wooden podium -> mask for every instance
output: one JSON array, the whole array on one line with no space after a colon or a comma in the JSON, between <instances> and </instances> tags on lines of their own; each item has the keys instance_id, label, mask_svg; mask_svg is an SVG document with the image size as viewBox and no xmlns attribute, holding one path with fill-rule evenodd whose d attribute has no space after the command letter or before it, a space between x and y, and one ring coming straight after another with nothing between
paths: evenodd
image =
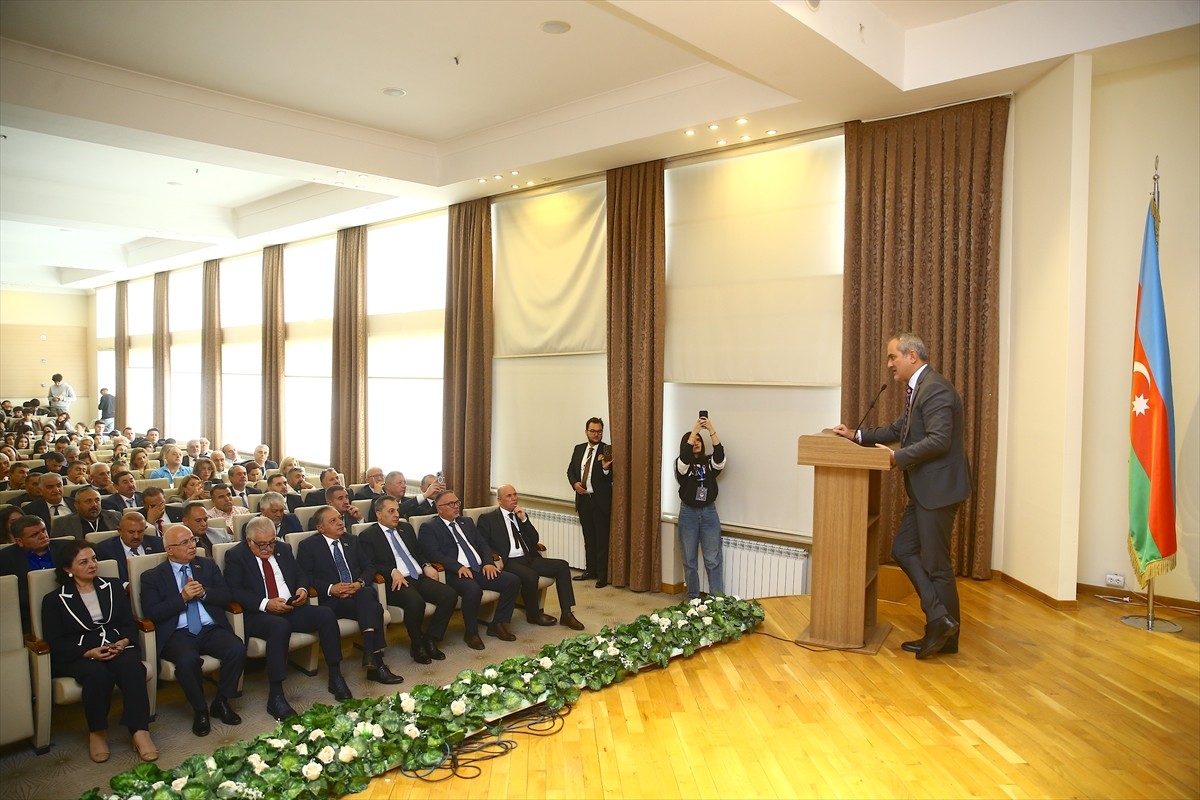
<instances>
[{"instance_id":1,"label":"wooden podium","mask_svg":"<svg viewBox=\"0 0 1200 800\"><path fill-rule=\"evenodd\" d=\"M798 441L798 464L815 466L811 604L810 623L795 642L875 655L891 630L891 625L876 623L879 528L880 473L891 469L889 454L883 449L862 447L829 431L818 434L801 436Z\"/></svg>"}]
</instances>

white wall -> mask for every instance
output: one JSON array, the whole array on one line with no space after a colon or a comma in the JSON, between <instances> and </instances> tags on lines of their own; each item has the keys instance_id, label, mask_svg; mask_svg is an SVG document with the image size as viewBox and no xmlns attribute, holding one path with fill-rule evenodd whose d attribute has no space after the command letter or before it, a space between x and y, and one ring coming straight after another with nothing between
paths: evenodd
<instances>
[{"instance_id":1,"label":"white wall","mask_svg":"<svg viewBox=\"0 0 1200 800\"><path fill-rule=\"evenodd\" d=\"M1200 225L1200 58L1191 58L1095 78L1093 91L1091 189L1089 203L1088 319L1086 329L1084 429L1078 570L1080 583L1102 586L1106 572L1125 574L1127 586L1137 587L1127 550L1130 367L1138 274L1144 221L1151 188L1155 156L1159 156L1161 203L1160 262L1172 356L1176 435L1178 568L1156 581L1156 593L1196 601L1200 596L1200 424L1197 401L1200 394L1200 363L1195 350L1200 337Z\"/></svg>"}]
</instances>

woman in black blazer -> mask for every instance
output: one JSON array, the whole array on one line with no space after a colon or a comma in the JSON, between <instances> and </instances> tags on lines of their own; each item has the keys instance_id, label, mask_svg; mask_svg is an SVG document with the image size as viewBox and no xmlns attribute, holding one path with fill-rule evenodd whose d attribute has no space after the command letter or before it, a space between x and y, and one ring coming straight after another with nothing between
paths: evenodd
<instances>
[{"instance_id":1,"label":"woman in black blazer","mask_svg":"<svg viewBox=\"0 0 1200 800\"><path fill-rule=\"evenodd\" d=\"M135 629L129 600L120 582L97 576L98 565L92 545L83 541L72 541L56 553L56 571L61 587L47 594L42 601L44 637L50 648L52 676L72 677L80 684L90 736L89 749L92 760L98 763L108 760L107 728L113 688L119 687L123 696L122 720L131 733L133 748L143 761L155 761L159 755L148 731L149 713L145 666L133 640Z\"/></svg>"}]
</instances>

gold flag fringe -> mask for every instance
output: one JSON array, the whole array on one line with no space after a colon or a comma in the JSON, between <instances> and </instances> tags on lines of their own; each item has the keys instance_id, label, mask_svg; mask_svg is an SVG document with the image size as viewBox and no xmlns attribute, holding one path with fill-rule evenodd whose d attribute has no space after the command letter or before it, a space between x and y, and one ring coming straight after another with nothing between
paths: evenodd
<instances>
[{"instance_id":1,"label":"gold flag fringe","mask_svg":"<svg viewBox=\"0 0 1200 800\"><path fill-rule=\"evenodd\" d=\"M1165 575L1176 567L1176 554L1150 562L1145 566L1144 570L1139 570L1139 562L1138 555L1134 548L1133 540L1131 536L1127 541L1131 562L1140 587L1145 588L1149 580Z\"/></svg>"}]
</instances>

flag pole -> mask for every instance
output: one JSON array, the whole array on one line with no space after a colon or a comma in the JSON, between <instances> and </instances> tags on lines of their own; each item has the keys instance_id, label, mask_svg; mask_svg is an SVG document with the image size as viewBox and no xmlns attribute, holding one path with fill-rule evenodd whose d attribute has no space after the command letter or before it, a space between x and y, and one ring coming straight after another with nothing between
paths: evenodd
<instances>
[{"instance_id":1,"label":"flag pole","mask_svg":"<svg viewBox=\"0 0 1200 800\"><path fill-rule=\"evenodd\" d=\"M1175 633L1181 631L1181 626L1169 620L1160 619L1155 617L1154 577L1151 577L1147 582L1148 610L1146 616L1134 615L1121 616L1121 621L1126 625L1151 632L1168 633Z\"/></svg>"}]
</instances>

